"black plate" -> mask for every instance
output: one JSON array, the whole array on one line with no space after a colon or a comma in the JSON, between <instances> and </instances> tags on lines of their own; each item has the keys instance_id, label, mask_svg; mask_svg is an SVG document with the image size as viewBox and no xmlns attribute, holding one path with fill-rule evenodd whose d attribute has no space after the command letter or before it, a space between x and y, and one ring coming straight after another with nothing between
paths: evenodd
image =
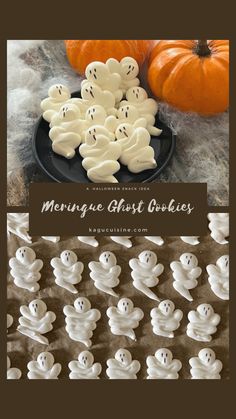
<instances>
[{"instance_id":1,"label":"black plate","mask_svg":"<svg viewBox=\"0 0 236 419\"><path fill-rule=\"evenodd\" d=\"M32 141L33 151L36 161L43 171L45 173L53 180L60 183L65 182L86 183L90 182L82 165L82 159L77 149L75 156L71 159L67 159L54 153L51 146L52 143L49 137L49 124L41 117L36 125ZM150 144L155 149L155 158L157 162L157 168L151 170L147 170L137 174L129 172L126 166L121 165L120 171L116 173L115 176L120 183L134 182L150 182L158 176L168 164L173 154L175 147L176 137L168 126L163 123L156 116L156 126L163 130L161 135L158 137L152 137ZM72 93L72 97L80 97L80 91Z\"/></svg>"}]
</instances>

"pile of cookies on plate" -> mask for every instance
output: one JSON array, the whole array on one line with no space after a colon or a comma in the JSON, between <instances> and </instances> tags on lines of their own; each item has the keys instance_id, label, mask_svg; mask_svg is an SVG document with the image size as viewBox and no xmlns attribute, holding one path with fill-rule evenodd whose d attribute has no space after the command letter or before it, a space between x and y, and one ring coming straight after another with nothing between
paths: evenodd
<instances>
[{"instance_id":1,"label":"pile of cookies on plate","mask_svg":"<svg viewBox=\"0 0 236 419\"><path fill-rule=\"evenodd\" d=\"M88 178L93 182L101 182L114 183L118 181L114 175L120 170L120 164L127 166L128 170L133 173L139 173L145 170L156 168L157 164L155 159L154 150L150 145L151 135L158 136L163 132L155 126L155 116L158 110L157 102L148 96L146 90L139 86L140 82L138 78L139 67L136 61L131 57L125 57L120 62L112 58L108 59L106 63L98 62L93 62L88 65L85 72L86 77L81 84L81 98L71 98L71 93L67 87L61 84L52 85L48 91L48 97L41 101L41 106L43 113L43 118L50 123L49 137L52 141L52 148L54 152L68 159L72 159L75 155L77 149L82 158L82 166L87 172Z\"/></svg>"}]
</instances>

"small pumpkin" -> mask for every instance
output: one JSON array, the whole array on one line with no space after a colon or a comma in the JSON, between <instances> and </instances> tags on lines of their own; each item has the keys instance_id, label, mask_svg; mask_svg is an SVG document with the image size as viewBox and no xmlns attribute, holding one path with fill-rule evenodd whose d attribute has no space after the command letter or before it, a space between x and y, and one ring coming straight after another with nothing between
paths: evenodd
<instances>
[{"instance_id":1,"label":"small pumpkin","mask_svg":"<svg viewBox=\"0 0 236 419\"><path fill-rule=\"evenodd\" d=\"M120 60L126 56L131 56L141 65L150 51L153 45L153 41L149 40L65 40L66 50L67 56L71 66L80 74L84 74L86 68L89 63L93 61L100 61L104 62L111 57Z\"/></svg>"},{"instance_id":2,"label":"small pumpkin","mask_svg":"<svg viewBox=\"0 0 236 419\"><path fill-rule=\"evenodd\" d=\"M204 115L213 115L224 111L228 108L229 100L229 40L196 41L192 40L163 40L156 44L151 53L148 71L148 83L154 95L164 101L183 111L192 111Z\"/></svg>"}]
</instances>

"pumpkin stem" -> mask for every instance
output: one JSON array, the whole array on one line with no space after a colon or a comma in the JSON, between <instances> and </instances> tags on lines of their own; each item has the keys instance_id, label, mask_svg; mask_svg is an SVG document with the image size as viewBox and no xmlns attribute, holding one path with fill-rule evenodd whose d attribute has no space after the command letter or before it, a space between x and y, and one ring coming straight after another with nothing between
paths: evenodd
<instances>
[{"instance_id":1,"label":"pumpkin stem","mask_svg":"<svg viewBox=\"0 0 236 419\"><path fill-rule=\"evenodd\" d=\"M208 44L207 40L199 40L197 41L196 50L195 48L196 54L197 54L201 57L209 56L211 53L211 51L208 45Z\"/></svg>"}]
</instances>

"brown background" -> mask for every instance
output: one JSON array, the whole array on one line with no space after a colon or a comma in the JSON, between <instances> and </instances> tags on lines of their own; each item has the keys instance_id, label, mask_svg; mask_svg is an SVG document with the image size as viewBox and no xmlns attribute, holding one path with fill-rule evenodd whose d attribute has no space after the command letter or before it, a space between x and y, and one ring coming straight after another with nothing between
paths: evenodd
<instances>
[{"instance_id":1,"label":"brown background","mask_svg":"<svg viewBox=\"0 0 236 419\"><path fill-rule=\"evenodd\" d=\"M194 4L188 1L176 2L145 2L144 6L135 8L135 17L133 3L125 2L102 7L100 2L94 3L92 8L88 2L60 7L43 0L35 6L29 1L3 4L1 12L1 98L0 124L2 143L1 178L1 198L0 237L2 262L0 266L2 279L0 283L1 293L1 308L6 306L6 285L5 280L7 272L6 229L6 79L6 70L4 66L6 59L6 39L52 39L81 38L88 39L107 38L120 39L121 37L131 39L139 38L179 39L194 39L198 38L219 39L235 39L235 13L229 2L219 3L211 1L199 1ZM235 382L235 362L234 358L235 340L232 329L230 344L231 360L231 379L219 382L205 381L165 381L139 380L131 382L102 380L97 383L71 381L68 388L68 381L60 380L56 383L48 381L43 382L22 380L20 386L18 381L8 382L3 378L6 365L5 356L6 352L5 315L0 317L0 323L2 332L0 365L1 373L0 381L1 387L1 411L7 410L8 416L40 417L49 414L62 418L74 415L121 417L128 416L147 417L164 415L164 417L181 416L201 417L203 413L211 417L222 417L234 406ZM234 158L235 154L234 134L236 123L235 119L231 118L230 186L232 191L235 172ZM234 250L234 241L232 241L230 252L232 254L231 277L235 277ZM231 75L235 62L235 42L231 42ZM231 195L230 212L235 213L235 198ZM233 115L236 107L235 99L232 94L231 107ZM235 80L231 79L231 91L235 91ZM232 322L234 318L234 304L231 303ZM231 296L234 292L234 281L231 281ZM234 233L232 216L231 221L231 234ZM89 15L89 19L81 18Z\"/></svg>"},{"instance_id":2,"label":"brown background","mask_svg":"<svg viewBox=\"0 0 236 419\"><path fill-rule=\"evenodd\" d=\"M188 361L190 357L196 356L201 348L208 347L214 349L218 357L223 363L222 379L229 378L228 339L228 312L229 304L215 296L210 287L205 267L210 263L215 263L218 257L228 253L228 245L218 245L209 234L201 239L200 245L193 246L185 243L178 237L165 237L165 242L163 246L157 246L141 236L132 238L133 247L129 249L115 243L108 237L99 237L99 247L94 248L78 241L77 237L62 237L60 242L55 244L36 237L30 246L43 261L42 278L39 282L41 290L36 293L31 293L16 286L10 274L8 278L8 312L14 316L14 325L9 329L8 342L8 354L12 360L12 366L21 368L25 379L27 375L27 363L32 359L36 359L38 354L46 349L53 352L56 361L62 363L62 372L59 378L68 378L69 371L67 366L70 361L78 357L79 352L86 349L84 345L71 340L65 330L65 319L62 308L67 304L72 304L77 297L55 284L50 260L54 257L58 257L63 250L69 249L75 251L79 260L83 262L85 267L80 284L76 286L79 292L77 296L87 296L91 302L92 307L100 309L102 316L93 335L91 350L97 362L101 362L103 368L101 378L106 378L106 359L114 357L116 350L123 347L130 350L133 358L141 362L141 369L138 378L146 378L146 356L154 354L157 349L168 346L172 351L174 357L182 361L183 367L180 373L180 378L190 378ZM121 267L120 284L115 290L122 297L131 298L134 303L135 307L140 307L146 315L136 330L137 343L125 337L114 336L110 331L106 310L109 306L117 304L118 299L101 292L96 289L93 282L90 278L88 264L92 260L98 260L100 254L107 249L114 252L117 258L117 262ZM160 277L159 285L152 289L162 300L169 298L183 311L184 315L180 328L175 332L175 338L171 339L160 337L153 334L150 318L150 311L153 307L157 307L157 303L136 290L133 286L128 263L130 258L137 257L142 250L152 250L157 254L158 262L163 264L165 268L164 272ZM40 344L20 334L16 329L18 322L20 305L27 304L35 298L41 298L46 302L48 309L54 311L57 317L53 327L53 331L47 334L50 343L48 347ZM197 257L203 272L199 280L199 284L191 293L194 299L191 303L186 300L174 290L171 270L169 266L173 260L179 260L179 256L185 252L193 252ZM195 309L201 303L211 303L214 309L221 317L221 321L211 343L197 342L191 339L186 335L187 315L190 310ZM18 247L27 244L16 236L10 235L8 242L9 258L14 256Z\"/></svg>"}]
</instances>

